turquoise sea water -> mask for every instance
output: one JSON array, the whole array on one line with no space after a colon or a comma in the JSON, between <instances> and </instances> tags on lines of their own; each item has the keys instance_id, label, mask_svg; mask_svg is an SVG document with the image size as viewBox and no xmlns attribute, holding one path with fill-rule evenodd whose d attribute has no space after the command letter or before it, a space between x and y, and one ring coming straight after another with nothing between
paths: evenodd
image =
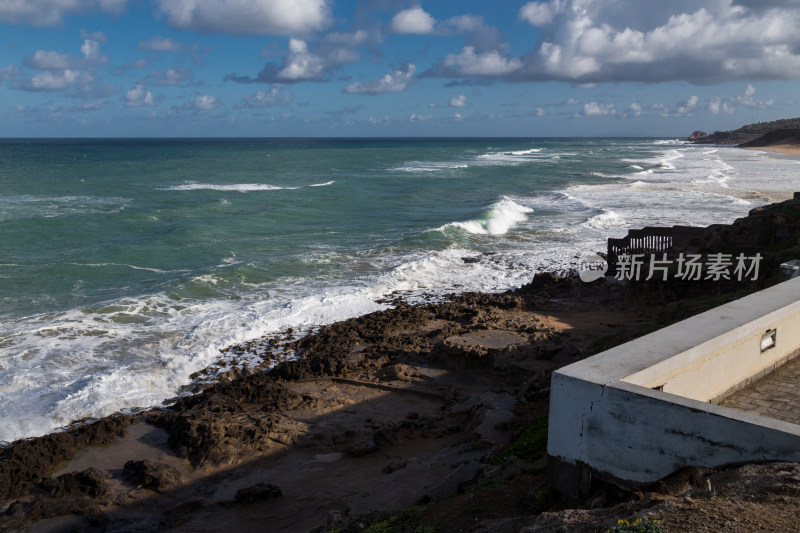
<instances>
[{"instance_id":1,"label":"turquoise sea water","mask_svg":"<svg viewBox=\"0 0 800 533\"><path fill-rule=\"evenodd\" d=\"M383 308L376 301L396 291L410 297L464 290L501 290L524 283L538 270L568 269L580 252L604 249L605 239L645 225L728 223L757 205L785 197L800 187L800 162L731 148L698 147L660 139L487 139L247 140L0 140L0 421L0 441L40 434L80 418L151 405L174 395L190 374L219 358L219 348L289 327L302 329Z\"/></svg>"}]
</instances>

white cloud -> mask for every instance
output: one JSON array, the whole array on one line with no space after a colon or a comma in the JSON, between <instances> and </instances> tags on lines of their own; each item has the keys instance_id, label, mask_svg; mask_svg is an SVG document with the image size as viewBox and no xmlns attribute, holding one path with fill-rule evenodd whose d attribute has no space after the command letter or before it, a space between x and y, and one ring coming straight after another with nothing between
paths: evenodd
<instances>
[{"instance_id":1,"label":"white cloud","mask_svg":"<svg viewBox=\"0 0 800 533\"><path fill-rule=\"evenodd\" d=\"M91 39L100 42L104 43L108 41L108 37L101 31L98 31L90 33L83 29L81 29L80 34L82 38L87 39Z\"/></svg>"},{"instance_id":2,"label":"white cloud","mask_svg":"<svg viewBox=\"0 0 800 533\"><path fill-rule=\"evenodd\" d=\"M765 100L756 100L755 97L757 90L752 84L748 84L742 92L732 97L731 100L737 104L745 106L745 107L763 109L773 106L775 102L772 98Z\"/></svg>"},{"instance_id":3,"label":"white cloud","mask_svg":"<svg viewBox=\"0 0 800 533\"><path fill-rule=\"evenodd\" d=\"M130 70L137 69L144 69L148 67L151 63L151 59L139 58L140 59L126 61L124 64L114 69L113 73L116 75L120 75Z\"/></svg>"},{"instance_id":4,"label":"white cloud","mask_svg":"<svg viewBox=\"0 0 800 533\"><path fill-rule=\"evenodd\" d=\"M137 44L137 49L146 51L163 52L170 52L177 53L189 51L194 51L198 48L196 44L190 47L185 46L181 43L173 40L169 38L165 38L160 36L154 36L149 39L141 41Z\"/></svg>"},{"instance_id":5,"label":"white cloud","mask_svg":"<svg viewBox=\"0 0 800 533\"><path fill-rule=\"evenodd\" d=\"M800 24L800 5L783 1L760 10L752 1L752 9L730 0L708 0L700 3L684 0L657 3L626 0L607 2L597 0L552 0L525 4L518 16L536 26L547 25L542 37L534 49L523 57L525 67L514 72L513 78L531 80L550 79L579 82L634 81L650 82L684 80L696 83L714 83L739 79L800 79L800 32L795 31Z\"/></svg>"},{"instance_id":6,"label":"white cloud","mask_svg":"<svg viewBox=\"0 0 800 533\"><path fill-rule=\"evenodd\" d=\"M428 34L433 32L435 23L435 19L420 7L416 7L398 12L392 19L390 26L391 31L400 34Z\"/></svg>"},{"instance_id":7,"label":"white cloud","mask_svg":"<svg viewBox=\"0 0 800 533\"><path fill-rule=\"evenodd\" d=\"M578 105L582 103L582 101L578 99L571 97L564 102L564 105Z\"/></svg>"},{"instance_id":8,"label":"white cloud","mask_svg":"<svg viewBox=\"0 0 800 533\"><path fill-rule=\"evenodd\" d=\"M127 0L0 0L0 21L16 24L29 24L35 26L52 26L60 23L65 15L98 10L117 15L123 11Z\"/></svg>"},{"instance_id":9,"label":"white cloud","mask_svg":"<svg viewBox=\"0 0 800 533\"><path fill-rule=\"evenodd\" d=\"M90 39L85 39L83 44L81 47L81 51L83 54L85 59L90 62L99 62L103 60L100 54L100 44L98 41Z\"/></svg>"},{"instance_id":10,"label":"white cloud","mask_svg":"<svg viewBox=\"0 0 800 533\"><path fill-rule=\"evenodd\" d=\"M554 11L550 4L545 2L529 2L522 7L518 14L519 18L528 22L534 26L543 26L549 24L554 18Z\"/></svg>"},{"instance_id":11,"label":"white cloud","mask_svg":"<svg viewBox=\"0 0 800 533\"><path fill-rule=\"evenodd\" d=\"M184 67L177 67L168 69L165 71L151 70L149 74L144 78L138 81L138 84L145 85L177 86L187 80L191 79L193 75L192 69Z\"/></svg>"},{"instance_id":12,"label":"white cloud","mask_svg":"<svg viewBox=\"0 0 800 533\"><path fill-rule=\"evenodd\" d=\"M10 65L0 69L0 82L16 77L19 73L19 68L15 65Z\"/></svg>"},{"instance_id":13,"label":"white cloud","mask_svg":"<svg viewBox=\"0 0 800 533\"><path fill-rule=\"evenodd\" d=\"M376 95L389 93L402 92L414 81L414 76L416 72L416 67L412 64L408 64L394 69L379 80L351 83L345 87L344 92L351 94L363 94Z\"/></svg>"},{"instance_id":14,"label":"white cloud","mask_svg":"<svg viewBox=\"0 0 800 533\"><path fill-rule=\"evenodd\" d=\"M325 71L325 61L320 57L310 52L307 45L304 41L297 39L290 39L289 50L284 67L277 74L277 78L283 80L290 81L313 80L322 78Z\"/></svg>"},{"instance_id":15,"label":"white cloud","mask_svg":"<svg viewBox=\"0 0 800 533\"><path fill-rule=\"evenodd\" d=\"M467 107L467 98L464 94L460 94L455 96L450 99L449 104L452 107Z\"/></svg>"},{"instance_id":16,"label":"white cloud","mask_svg":"<svg viewBox=\"0 0 800 533\"><path fill-rule=\"evenodd\" d=\"M719 114L720 112L730 114L735 111L735 107L728 103L723 101L721 97L717 96L710 99L707 108L712 114Z\"/></svg>"},{"instance_id":17,"label":"white cloud","mask_svg":"<svg viewBox=\"0 0 800 533\"><path fill-rule=\"evenodd\" d=\"M536 107L533 113L536 116L544 116L545 114L545 112L543 108L541 107Z\"/></svg>"},{"instance_id":18,"label":"white cloud","mask_svg":"<svg viewBox=\"0 0 800 533\"><path fill-rule=\"evenodd\" d=\"M48 70L67 69L75 65L75 58L68 54L64 54L53 51L38 50L31 56L27 57L24 61L24 65L34 69L43 70Z\"/></svg>"},{"instance_id":19,"label":"white cloud","mask_svg":"<svg viewBox=\"0 0 800 533\"><path fill-rule=\"evenodd\" d=\"M509 59L499 51L493 51L482 53L476 53L474 46L465 46L460 54L448 54L441 64L440 74L445 72L453 76L503 76L511 73L522 67L522 63L519 59L513 58Z\"/></svg>"},{"instance_id":20,"label":"white cloud","mask_svg":"<svg viewBox=\"0 0 800 533\"><path fill-rule=\"evenodd\" d=\"M102 10L111 14L119 14L123 12L126 4L128 0L97 0L97 4L101 7Z\"/></svg>"},{"instance_id":21,"label":"white cloud","mask_svg":"<svg viewBox=\"0 0 800 533\"><path fill-rule=\"evenodd\" d=\"M327 0L157 0L159 7L159 13L164 15L175 28L208 32L239 34L300 34L322 29L330 23L330 12Z\"/></svg>"},{"instance_id":22,"label":"white cloud","mask_svg":"<svg viewBox=\"0 0 800 533\"><path fill-rule=\"evenodd\" d=\"M612 104L599 104L594 101L584 104L583 108L579 115L584 117L607 116L616 114L615 106Z\"/></svg>"},{"instance_id":23,"label":"white cloud","mask_svg":"<svg viewBox=\"0 0 800 533\"><path fill-rule=\"evenodd\" d=\"M56 91L72 87L78 84L84 84L92 82L94 79L92 75L86 72L67 69L66 70L56 71L47 70L37 73L27 82L23 88L35 91Z\"/></svg>"},{"instance_id":24,"label":"white cloud","mask_svg":"<svg viewBox=\"0 0 800 533\"><path fill-rule=\"evenodd\" d=\"M323 36L317 47L317 53L323 57L326 62L326 65L331 67L358 61L362 58L357 48L366 46L371 42L377 42L381 40L380 34L363 30L358 30L353 32L332 32Z\"/></svg>"},{"instance_id":25,"label":"white cloud","mask_svg":"<svg viewBox=\"0 0 800 533\"><path fill-rule=\"evenodd\" d=\"M215 97L210 95L201 95L186 102L183 107L187 109L199 111L209 111L221 106L221 101Z\"/></svg>"},{"instance_id":26,"label":"white cloud","mask_svg":"<svg viewBox=\"0 0 800 533\"><path fill-rule=\"evenodd\" d=\"M143 85L138 84L130 90L126 92L123 98L124 104L127 107L151 107L155 105L152 93L146 89Z\"/></svg>"},{"instance_id":27,"label":"white cloud","mask_svg":"<svg viewBox=\"0 0 800 533\"><path fill-rule=\"evenodd\" d=\"M439 33L448 34L451 28L459 33L465 33L480 30L483 26L483 17L472 15L460 15L446 20L441 23L439 29Z\"/></svg>"},{"instance_id":28,"label":"white cloud","mask_svg":"<svg viewBox=\"0 0 800 533\"><path fill-rule=\"evenodd\" d=\"M432 115L419 115L415 113L414 113L409 116L409 117L408 121L414 123L424 122L428 121L432 119Z\"/></svg>"},{"instance_id":29,"label":"white cloud","mask_svg":"<svg viewBox=\"0 0 800 533\"><path fill-rule=\"evenodd\" d=\"M698 110L700 100L697 95L690 95L687 99L677 102L673 105L669 105L660 103L650 104L649 109L657 113L662 117L687 117L694 116ZM624 112L623 116L638 116L644 113L644 108L636 101Z\"/></svg>"},{"instance_id":30,"label":"white cloud","mask_svg":"<svg viewBox=\"0 0 800 533\"><path fill-rule=\"evenodd\" d=\"M641 104L637 102L634 102L630 104L629 109L629 113L633 115L634 116L640 116L643 112L643 108Z\"/></svg>"},{"instance_id":31,"label":"white cloud","mask_svg":"<svg viewBox=\"0 0 800 533\"><path fill-rule=\"evenodd\" d=\"M710 99L707 105L707 110L713 114L725 113L729 114L733 113L738 105L754 109L765 109L771 107L776 103L772 97L766 100L759 100L755 98L757 90L752 84L747 84L741 93L728 97L724 97L716 96Z\"/></svg>"},{"instance_id":32,"label":"white cloud","mask_svg":"<svg viewBox=\"0 0 800 533\"><path fill-rule=\"evenodd\" d=\"M691 95L687 100L676 103L674 107L671 108L665 105L662 105L654 109L658 110L660 116L665 117L684 117L693 116L699 103L699 97L696 95Z\"/></svg>"},{"instance_id":33,"label":"white cloud","mask_svg":"<svg viewBox=\"0 0 800 533\"><path fill-rule=\"evenodd\" d=\"M83 70L107 61L107 57L101 55L101 45L97 40L89 39L85 39L80 49L84 57L78 57L68 54L52 51L38 50L33 55L26 57L23 61L23 65L38 70L63 70L67 69L78 70Z\"/></svg>"},{"instance_id":34,"label":"white cloud","mask_svg":"<svg viewBox=\"0 0 800 533\"><path fill-rule=\"evenodd\" d=\"M242 97L242 101L235 106L238 108L252 108L276 106L283 106L288 105L291 100L291 95L282 89L281 85L273 85L268 92L259 91L251 95L246 95Z\"/></svg>"},{"instance_id":35,"label":"white cloud","mask_svg":"<svg viewBox=\"0 0 800 533\"><path fill-rule=\"evenodd\" d=\"M79 97L93 97L100 92L104 92L100 99L105 98L108 93L107 88L93 88L89 86L95 79L91 71L96 67L108 60L107 56L101 56L101 46L98 40L86 38L81 47L82 57L75 56L55 51L38 50L32 55L24 58L22 65L38 72L28 79L19 77L19 69L15 70L14 75L15 79L14 86L19 89L33 91L56 91L73 88L77 88L72 94Z\"/></svg>"},{"instance_id":36,"label":"white cloud","mask_svg":"<svg viewBox=\"0 0 800 533\"><path fill-rule=\"evenodd\" d=\"M104 100L87 100L82 102L78 102L75 106L73 106L72 110L77 111L92 111L96 110L101 109L105 102Z\"/></svg>"},{"instance_id":37,"label":"white cloud","mask_svg":"<svg viewBox=\"0 0 800 533\"><path fill-rule=\"evenodd\" d=\"M467 39L466 45L472 47L475 52L479 54L495 51L504 54L508 48L508 44L504 42L503 37L496 27L485 25L483 17L474 15L462 15L450 18L438 24L436 31L437 34L447 36L455 34L465 34Z\"/></svg>"},{"instance_id":38,"label":"white cloud","mask_svg":"<svg viewBox=\"0 0 800 533\"><path fill-rule=\"evenodd\" d=\"M333 70L345 64L358 61L362 58L357 48L367 47L380 40L380 33L358 30L353 32L330 32L317 41L313 51L306 41L295 38L290 39L288 48L280 63L270 62L255 77L230 74L225 76L225 80L240 83L275 83L282 84L312 81L324 81ZM262 57L280 55L270 48L265 48L262 52Z\"/></svg>"}]
</instances>

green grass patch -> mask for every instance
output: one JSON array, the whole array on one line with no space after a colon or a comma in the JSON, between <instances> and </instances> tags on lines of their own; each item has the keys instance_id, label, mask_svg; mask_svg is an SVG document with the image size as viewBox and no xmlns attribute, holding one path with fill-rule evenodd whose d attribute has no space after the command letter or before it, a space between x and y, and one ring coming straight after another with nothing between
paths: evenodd
<instances>
[{"instance_id":1,"label":"green grass patch","mask_svg":"<svg viewBox=\"0 0 800 533\"><path fill-rule=\"evenodd\" d=\"M496 456L494 460L494 464L501 464L513 456L526 461L534 462L546 452L548 432L548 416L543 416L534 420L529 426L525 428L520 436L513 442Z\"/></svg>"}]
</instances>

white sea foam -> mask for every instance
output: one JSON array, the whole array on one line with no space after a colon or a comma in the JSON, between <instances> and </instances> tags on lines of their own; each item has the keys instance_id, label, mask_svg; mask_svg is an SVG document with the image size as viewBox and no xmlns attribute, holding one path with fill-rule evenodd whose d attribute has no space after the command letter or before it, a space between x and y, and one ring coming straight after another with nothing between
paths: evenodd
<instances>
[{"instance_id":1,"label":"white sea foam","mask_svg":"<svg viewBox=\"0 0 800 533\"><path fill-rule=\"evenodd\" d=\"M532 277L533 267L516 258L517 268L508 268L512 258L499 255L481 257L477 263L467 263L461 258L476 255L471 251L453 248L438 252L383 259L396 263L383 273L333 286L312 286L305 280L281 280L283 298L270 297L270 286L251 287L240 298L199 301L175 300L166 293L107 302L103 305L17 320L0 335L0 342L5 354L0 360L0 368L14 368L14 373L0 373L0 401L3 405L4 422L0 427L0 442L39 435L82 418L104 416L121 411L157 405L190 381L188 375L218 360L222 348L291 327L300 331L386 308L375 301L398 291L435 292L463 290L502 290L524 283ZM217 281L213 275L196 276L191 282L214 286Z\"/></svg>"},{"instance_id":2,"label":"white sea foam","mask_svg":"<svg viewBox=\"0 0 800 533\"><path fill-rule=\"evenodd\" d=\"M540 153L540 149L530 149L530 150L507 152L492 152L481 154L476 157L476 163L483 165L510 165L514 166L528 163L548 160L558 156L558 154L554 155Z\"/></svg>"},{"instance_id":3,"label":"white sea foam","mask_svg":"<svg viewBox=\"0 0 800 533\"><path fill-rule=\"evenodd\" d=\"M106 262L104 263L64 263L67 264L85 267L96 267L119 266L136 270L148 271L161 274L185 272L191 272L185 269L170 270L166 270L148 267L145 267L122 263L112 263Z\"/></svg>"},{"instance_id":4,"label":"white sea foam","mask_svg":"<svg viewBox=\"0 0 800 533\"><path fill-rule=\"evenodd\" d=\"M544 161L559 157L558 153L553 156L543 152L544 148L531 148L526 150L506 151L491 151L477 155L466 161L407 161L401 166L390 168L391 171L415 173L416 172L438 172L466 168L472 165L482 166L495 165L519 165L531 162ZM486 150L495 150L491 146Z\"/></svg>"},{"instance_id":5,"label":"white sea foam","mask_svg":"<svg viewBox=\"0 0 800 533\"><path fill-rule=\"evenodd\" d=\"M192 183L187 183L166 188L163 190L178 191L209 190L224 191L248 192L255 191L272 191L274 190L297 189L300 187L285 187L267 184L248 183L238 184L214 184Z\"/></svg>"},{"instance_id":6,"label":"white sea foam","mask_svg":"<svg viewBox=\"0 0 800 533\"><path fill-rule=\"evenodd\" d=\"M305 187L320 187L332 185L336 182L332 180L324 183L311 184L304 186L280 186L268 184L251 183L231 184L210 184L190 182L179 185L168 187L162 190L177 191L207 190L226 191L232 191L244 193L248 192L259 191L294 190L301 189Z\"/></svg>"},{"instance_id":7,"label":"white sea foam","mask_svg":"<svg viewBox=\"0 0 800 533\"><path fill-rule=\"evenodd\" d=\"M622 227L627 227L625 219L613 211L606 211L589 219L585 224L594 229L606 231L607 230L617 230Z\"/></svg>"},{"instance_id":8,"label":"white sea foam","mask_svg":"<svg viewBox=\"0 0 800 533\"><path fill-rule=\"evenodd\" d=\"M438 172L457 169L468 168L468 164L463 162L441 161L407 161L402 166L390 168L389 171L414 173L417 172Z\"/></svg>"},{"instance_id":9,"label":"white sea foam","mask_svg":"<svg viewBox=\"0 0 800 533\"><path fill-rule=\"evenodd\" d=\"M97 214L97 213L114 214L123 211L131 200L127 198L113 197L64 196L9 195L0 197L0 221L16 219L38 218L36 217L51 218L72 215Z\"/></svg>"},{"instance_id":10,"label":"white sea foam","mask_svg":"<svg viewBox=\"0 0 800 533\"><path fill-rule=\"evenodd\" d=\"M521 205L508 197L504 197L492 205L487 211L483 218L464 222L455 222L447 225L440 229L450 226L459 228L474 234L502 235L527 218L527 214L533 212L532 208Z\"/></svg>"},{"instance_id":11,"label":"white sea foam","mask_svg":"<svg viewBox=\"0 0 800 533\"><path fill-rule=\"evenodd\" d=\"M177 301L165 294L107 302L103 307L77 309L60 313L31 317L5 325L0 341L5 353L0 364L15 371L0 375L0 401L3 405L4 422L0 427L0 441L11 441L23 437L42 434L75 420L108 415L121 410L154 405L175 394L180 386L188 383L189 375L219 358L221 348L288 327L302 328L331 322L374 311L383 307L373 301L381 292L356 286L336 288L280 300L268 297L262 290L241 299L218 299L201 302ZM215 279L209 275L196 277L193 282L214 286Z\"/></svg>"},{"instance_id":12,"label":"white sea foam","mask_svg":"<svg viewBox=\"0 0 800 533\"><path fill-rule=\"evenodd\" d=\"M481 218L445 225L440 230L457 231L470 242L499 243L492 255L455 247L433 252L383 253L363 258L324 248L302 260L321 264L357 261L374 265L364 277L315 283L305 279L282 279L268 284L242 283L239 294L224 293L219 272L199 272L187 283L215 295L202 301L163 292L132 298L117 298L95 306L4 321L0 328L0 403L3 407L0 441L38 435L77 419L107 415L120 410L151 406L175 395L191 373L219 360L221 348L291 327L300 331L386 307L375 302L399 290L422 294L474 290L501 290L526 283L537 269L568 269L579 252L603 250L607 238L622 236L631 228L653 225L689 224L698 225L733 221L754 206L791 197L793 190L800 190L800 163L766 154L725 147L710 155L704 147L663 145L646 158L630 162L652 172L629 175L629 181L572 185L562 190L536 193L529 197L505 196L490 206ZM516 155L491 149L507 158L532 160L547 153ZM216 266L223 270L238 261L232 253ZM124 268L150 267L120 263Z\"/></svg>"}]
</instances>

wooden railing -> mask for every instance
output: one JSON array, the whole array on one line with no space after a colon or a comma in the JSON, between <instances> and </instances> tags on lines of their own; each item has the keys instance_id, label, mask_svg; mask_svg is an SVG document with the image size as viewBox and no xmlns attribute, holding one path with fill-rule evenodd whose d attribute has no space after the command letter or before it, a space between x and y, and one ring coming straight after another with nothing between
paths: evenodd
<instances>
[{"instance_id":1,"label":"wooden railing","mask_svg":"<svg viewBox=\"0 0 800 533\"><path fill-rule=\"evenodd\" d=\"M670 227L646 227L642 229L629 230L627 237L616 239L608 238L607 261L611 270L616 263L620 254L642 254L667 253L668 256L682 252L695 251L701 248L704 240L705 227L674 226Z\"/></svg>"}]
</instances>

